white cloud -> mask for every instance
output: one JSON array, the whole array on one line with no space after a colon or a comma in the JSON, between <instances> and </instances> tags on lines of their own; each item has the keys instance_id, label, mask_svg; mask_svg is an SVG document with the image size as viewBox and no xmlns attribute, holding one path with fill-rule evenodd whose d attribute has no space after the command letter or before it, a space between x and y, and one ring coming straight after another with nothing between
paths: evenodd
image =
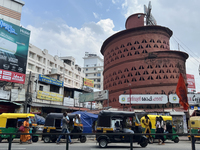
<instances>
[{"instance_id":1,"label":"white cloud","mask_svg":"<svg viewBox=\"0 0 200 150\"><path fill-rule=\"evenodd\" d=\"M99 18L98 14L94 12L93 13L94 16L97 20Z\"/></svg>"},{"instance_id":2,"label":"white cloud","mask_svg":"<svg viewBox=\"0 0 200 150\"><path fill-rule=\"evenodd\" d=\"M70 27L66 24L62 24L58 26L57 24L52 24L52 21L51 23L51 27L46 28L45 26L43 27L39 27L39 28L31 26L32 25L27 26L27 29L31 30L31 34L30 43L43 50L43 49L47 49L51 55L66 56L71 56L75 57L77 65L83 66L83 61L82 57L84 57L85 51L92 53L99 54L97 55L102 56L100 53L100 49L105 39L115 33L115 31L113 31L114 25L112 20L110 19L106 19L104 20L100 20L100 21L96 23L92 22L84 25L83 27L79 29L72 27ZM50 22L45 22L50 25ZM53 29L56 28L56 30Z\"/></svg>"}]
</instances>

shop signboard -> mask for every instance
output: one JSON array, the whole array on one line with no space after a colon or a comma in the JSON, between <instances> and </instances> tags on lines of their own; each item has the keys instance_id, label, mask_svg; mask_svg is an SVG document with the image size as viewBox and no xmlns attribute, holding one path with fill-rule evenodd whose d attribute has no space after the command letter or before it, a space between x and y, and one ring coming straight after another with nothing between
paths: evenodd
<instances>
[{"instance_id":1,"label":"shop signboard","mask_svg":"<svg viewBox=\"0 0 200 150\"><path fill-rule=\"evenodd\" d=\"M0 90L0 99L2 99L9 100L10 98L10 91L8 91Z\"/></svg>"},{"instance_id":2,"label":"shop signboard","mask_svg":"<svg viewBox=\"0 0 200 150\"><path fill-rule=\"evenodd\" d=\"M63 81L58 80L50 77L39 74L39 81L54 85L58 86L63 87Z\"/></svg>"},{"instance_id":3,"label":"shop signboard","mask_svg":"<svg viewBox=\"0 0 200 150\"><path fill-rule=\"evenodd\" d=\"M200 103L200 94L187 94L188 99L188 103L191 104L196 104ZM169 102L171 103L178 104L179 102L179 97L175 94L170 94L169 97Z\"/></svg>"},{"instance_id":4,"label":"shop signboard","mask_svg":"<svg viewBox=\"0 0 200 150\"><path fill-rule=\"evenodd\" d=\"M161 95L155 94L157 95L137 95L133 94L135 95L132 94L131 96L127 94L122 94L124 95L120 95L119 98L119 103L124 104L130 104L130 96L131 98L131 104L164 104L168 103L168 100L167 95Z\"/></svg>"},{"instance_id":5,"label":"shop signboard","mask_svg":"<svg viewBox=\"0 0 200 150\"><path fill-rule=\"evenodd\" d=\"M200 110L200 107L196 106L191 106L191 110Z\"/></svg>"},{"instance_id":6,"label":"shop signboard","mask_svg":"<svg viewBox=\"0 0 200 150\"><path fill-rule=\"evenodd\" d=\"M27 62L27 58L29 45L30 31L26 29L6 21L0 19L0 81L14 82L15 83L24 84L25 80L26 66Z\"/></svg>"},{"instance_id":7,"label":"shop signboard","mask_svg":"<svg viewBox=\"0 0 200 150\"><path fill-rule=\"evenodd\" d=\"M187 82L188 84L187 89L188 87L188 92L194 92L196 89L195 84L195 80L194 75L188 74L186 74L187 78Z\"/></svg>"},{"instance_id":8,"label":"shop signboard","mask_svg":"<svg viewBox=\"0 0 200 150\"><path fill-rule=\"evenodd\" d=\"M93 89L94 85L94 81L86 78L84 78L84 86L92 87Z\"/></svg>"},{"instance_id":9,"label":"shop signboard","mask_svg":"<svg viewBox=\"0 0 200 150\"><path fill-rule=\"evenodd\" d=\"M47 100L61 102L63 101L63 95L51 92L42 91L38 91L37 93L37 97L38 99Z\"/></svg>"}]
</instances>

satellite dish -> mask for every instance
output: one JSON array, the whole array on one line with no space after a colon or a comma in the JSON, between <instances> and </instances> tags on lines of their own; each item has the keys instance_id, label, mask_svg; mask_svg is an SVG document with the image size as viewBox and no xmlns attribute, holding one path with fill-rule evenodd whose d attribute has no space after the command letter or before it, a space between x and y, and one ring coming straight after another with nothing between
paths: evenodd
<instances>
[{"instance_id":1,"label":"satellite dish","mask_svg":"<svg viewBox=\"0 0 200 150\"><path fill-rule=\"evenodd\" d=\"M148 9L146 5L144 5L144 12L146 16L146 25L157 25L157 23L155 19L152 15L151 12L152 6L151 5L151 1L149 1Z\"/></svg>"}]
</instances>

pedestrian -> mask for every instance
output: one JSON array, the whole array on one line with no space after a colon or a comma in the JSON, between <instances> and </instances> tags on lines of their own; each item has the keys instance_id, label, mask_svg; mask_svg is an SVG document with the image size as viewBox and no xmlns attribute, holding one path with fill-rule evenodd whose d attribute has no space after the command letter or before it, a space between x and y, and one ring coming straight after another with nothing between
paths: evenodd
<instances>
[{"instance_id":1,"label":"pedestrian","mask_svg":"<svg viewBox=\"0 0 200 150\"><path fill-rule=\"evenodd\" d=\"M165 134L164 133L164 129L165 131L166 129L163 118L162 117L161 115L159 118L160 119L161 129L161 133ZM162 144L164 145L165 144L164 135L161 135Z\"/></svg>"},{"instance_id":2,"label":"pedestrian","mask_svg":"<svg viewBox=\"0 0 200 150\"><path fill-rule=\"evenodd\" d=\"M162 134L162 130L161 126L163 121L162 120L160 117L156 117L156 133L160 134L161 132ZM158 140L159 142L158 143L159 145L164 144L162 145L166 144L164 142L164 136L162 135L157 135Z\"/></svg>"},{"instance_id":3,"label":"pedestrian","mask_svg":"<svg viewBox=\"0 0 200 150\"><path fill-rule=\"evenodd\" d=\"M20 144L22 144L22 142L27 142L27 140L29 144L33 143L31 141L31 136L29 135L20 135ZM22 133L29 133L29 118L25 118L27 119L23 122L24 130Z\"/></svg>"},{"instance_id":4,"label":"pedestrian","mask_svg":"<svg viewBox=\"0 0 200 150\"><path fill-rule=\"evenodd\" d=\"M151 129L150 131L151 127L151 123L149 118L146 114L145 117L145 119L143 123L144 123L145 127L145 129L144 133L150 133L151 134ZM152 136L150 135L146 135L149 141L149 143L153 143L153 140L151 140L152 138Z\"/></svg>"},{"instance_id":5,"label":"pedestrian","mask_svg":"<svg viewBox=\"0 0 200 150\"><path fill-rule=\"evenodd\" d=\"M68 125L70 120L69 121L69 117L68 117L66 112L63 113L62 126L62 133L70 133L68 129ZM63 135L59 135L59 136L56 143L59 144L60 143L60 139L64 136ZM70 144L72 144L72 142L69 134L68 136Z\"/></svg>"}]
</instances>

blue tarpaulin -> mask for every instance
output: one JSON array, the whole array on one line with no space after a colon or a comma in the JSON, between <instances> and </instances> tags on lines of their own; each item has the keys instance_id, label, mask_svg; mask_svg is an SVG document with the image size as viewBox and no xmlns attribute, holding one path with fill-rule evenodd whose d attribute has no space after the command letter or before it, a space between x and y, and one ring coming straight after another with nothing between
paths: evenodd
<instances>
[{"instance_id":1,"label":"blue tarpaulin","mask_svg":"<svg viewBox=\"0 0 200 150\"><path fill-rule=\"evenodd\" d=\"M92 133L92 128L93 122L97 120L98 119L98 115L86 112L87 111L78 111L71 113L74 114L80 114L81 115L80 119L81 117L81 121L83 125L83 133Z\"/></svg>"},{"instance_id":2,"label":"blue tarpaulin","mask_svg":"<svg viewBox=\"0 0 200 150\"><path fill-rule=\"evenodd\" d=\"M44 125L45 121L45 118L41 116L37 115L35 115L36 123L39 125Z\"/></svg>"}]
</instances>

